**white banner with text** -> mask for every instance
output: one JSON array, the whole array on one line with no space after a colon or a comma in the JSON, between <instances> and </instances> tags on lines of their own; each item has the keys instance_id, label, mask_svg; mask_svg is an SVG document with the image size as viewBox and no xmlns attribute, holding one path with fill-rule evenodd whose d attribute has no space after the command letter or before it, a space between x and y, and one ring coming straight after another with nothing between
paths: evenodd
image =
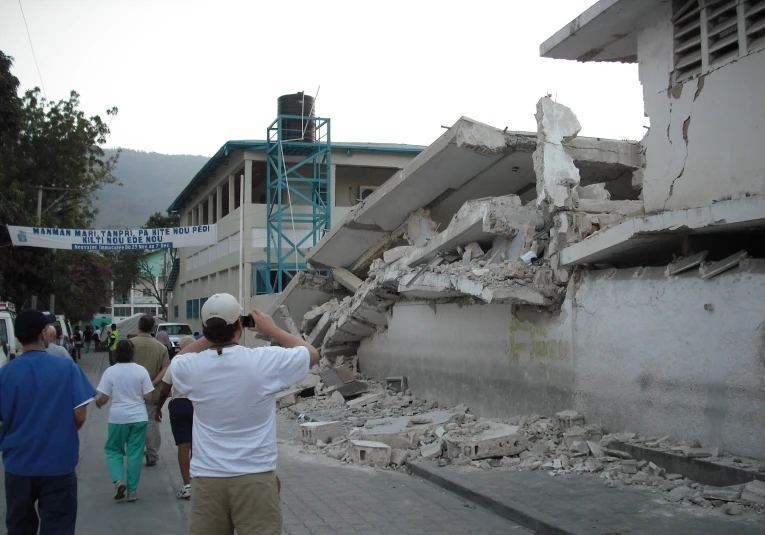
<instances>
[{"instance_id":1,"label":"white banner with text","mask_svg":"<svg viewBox=\"0 0 765 535\"><path fill-rule=\"evenodd\" d=\"M108 230L78 229L67 229L11 226L7 225L13 245L57 249L80 250L145 250L201 246L217 244L217 225L204 225L188 227Z\"/></svg>"}]
</instances>

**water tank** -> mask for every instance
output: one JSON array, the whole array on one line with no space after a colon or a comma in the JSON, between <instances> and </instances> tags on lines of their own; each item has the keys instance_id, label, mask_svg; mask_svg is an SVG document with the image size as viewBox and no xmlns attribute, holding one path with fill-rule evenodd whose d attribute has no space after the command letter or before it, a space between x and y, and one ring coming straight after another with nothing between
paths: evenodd
<instances>
[{"instance_id":1,"label":"water tank","mask_svg":"<svg viewBox=\"0 0 765 535\"><path fill-rule=\"evenodd\" d=\"M286 115L302 117L308 117L317 115L314 105L314 98L310 96L306 95L302 92L294 94L280 96L278 99L278 115ZM286 119L282 121L282 141L302 141L311 143L315 141L315 121L302 121L299 119Z\"/></svg>"}]
</instances>

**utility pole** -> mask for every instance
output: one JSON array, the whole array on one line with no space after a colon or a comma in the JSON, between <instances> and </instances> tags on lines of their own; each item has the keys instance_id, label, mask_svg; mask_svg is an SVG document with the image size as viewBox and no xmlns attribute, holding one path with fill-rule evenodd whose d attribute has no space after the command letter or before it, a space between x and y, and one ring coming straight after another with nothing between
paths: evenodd
<instances>
[{"instance_id":1,"label":"utility pole","mask_svg":"<svg viewBox=\"0 0 765 535\"><path fill-rule=\"evenodd\" d=\"M42 205L43 191L59 191L63 192L46 210L46 211L54 206L70 192L78 193L84 191L79 188L57 187L50 187L38 186L38 197L36 219L37 226L40 227L41 223L41 217L43 212ZM55 313L55 294L51 294L49 302L49 312ZM31 309L37 309L37 296L33 294L31 301Z\"/></svg>"}]
</instances>

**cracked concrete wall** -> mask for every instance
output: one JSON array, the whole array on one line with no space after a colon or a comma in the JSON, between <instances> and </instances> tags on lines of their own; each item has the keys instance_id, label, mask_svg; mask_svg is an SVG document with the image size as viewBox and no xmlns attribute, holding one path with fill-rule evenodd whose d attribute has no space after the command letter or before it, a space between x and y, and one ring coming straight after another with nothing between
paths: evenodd
<instances>
[{"instance_id":1,"label":"cracked concrete wall","mask_svg":"<svg viewBox=\"0 0 765 535\"><path fill-rule=\"evenodd\" d=\"M551 414L571 407L573 387L573 341L570 303L564 304L563 310L557 315L510 305L468 305L457 303L435 304L401 302L394 305L388 330L363 341L358 352L362 372L368 376L382 380L389 376L408 376L411 390L419 398L433 400L450 406L466 403L474 413L489 417L506 417L513 414L536 413Z\"/></svg>"},{"instance_id":2,"label":"cracked concrete wall","mask_svg":"<svg viewBox=\"0 0 765 535\"><path fill-rule=\"evenodd\" d=\"M751 261L750 266L740 271L735 269L708 280L702 280L696 269L668 280L662 268L643 268L585 272L576 296L574 311L576 393L574 408L585 414L589 422L602 424L607 430L626 430L649 436L669 435L691 441L698 439L705 445L718 446L735 454L765 459L765 410L765 311L765 261Z\"/></svg>"},{"instance_id":3,"label":"cracked concrete wall","mask_svg":"<svg viewBox=\"0 0 765 535\"><path fill-rule=\"evenodd\" d=\"M765 51L756 52L720 67L702 76L673 86L671 82L673 61L673 29L669 19L672 6L664 5L641 22L638 38L639 75L643 88L645 112L650 119L650 129L642 141L645 148L646 164L643 174L643 196L647 212L702 206L721 200L765 192L765 158L763 125L765 121Z\"/></svg>"}]
</instances>

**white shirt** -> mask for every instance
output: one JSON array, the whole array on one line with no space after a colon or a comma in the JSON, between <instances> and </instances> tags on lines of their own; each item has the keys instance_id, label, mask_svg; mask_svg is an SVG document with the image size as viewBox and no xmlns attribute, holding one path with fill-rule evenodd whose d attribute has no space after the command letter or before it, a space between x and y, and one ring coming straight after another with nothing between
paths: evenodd
<instances>
[{"instance_id":1,"label":"white shirt","mask_svg":"<svg viewBox=\"0 0 765 535\"><path fill-rule=\"evenodd\" d=\"M48 348L47 346L46 351L50 354L58 356L67 358L71 358L71 357L64 347L54 343L49 343Z\"/></svg>"},{"instance_id":2,"label":"white shirt","mask_svg":"<svg viewBox=\"0 0 765 535\"><path fill-rule=\"evenodd\" d=\"M170 368L174 386L193 402L194 409L191 470L192 477L229 477L276 470L277 448L276 439L275 394L286 387L304 379L309 369L310 355L305 347L290 349L274 347L247 348L242 346L225 347L219 356L216 350L185 354L172 359Z\"/></svg>"},{"instance_id":3,"label":"white shirt","mask_svg":"<svg viewBox=\"0 0 765 535\"><path fill-rule=\"evenodd\" d=\"M155 391L146 368L135 363L118 363L106 369L96 390L112 398L108 423L117 424L123 424L149 421L143 395Z\"/></svg>"}]
</instances>

